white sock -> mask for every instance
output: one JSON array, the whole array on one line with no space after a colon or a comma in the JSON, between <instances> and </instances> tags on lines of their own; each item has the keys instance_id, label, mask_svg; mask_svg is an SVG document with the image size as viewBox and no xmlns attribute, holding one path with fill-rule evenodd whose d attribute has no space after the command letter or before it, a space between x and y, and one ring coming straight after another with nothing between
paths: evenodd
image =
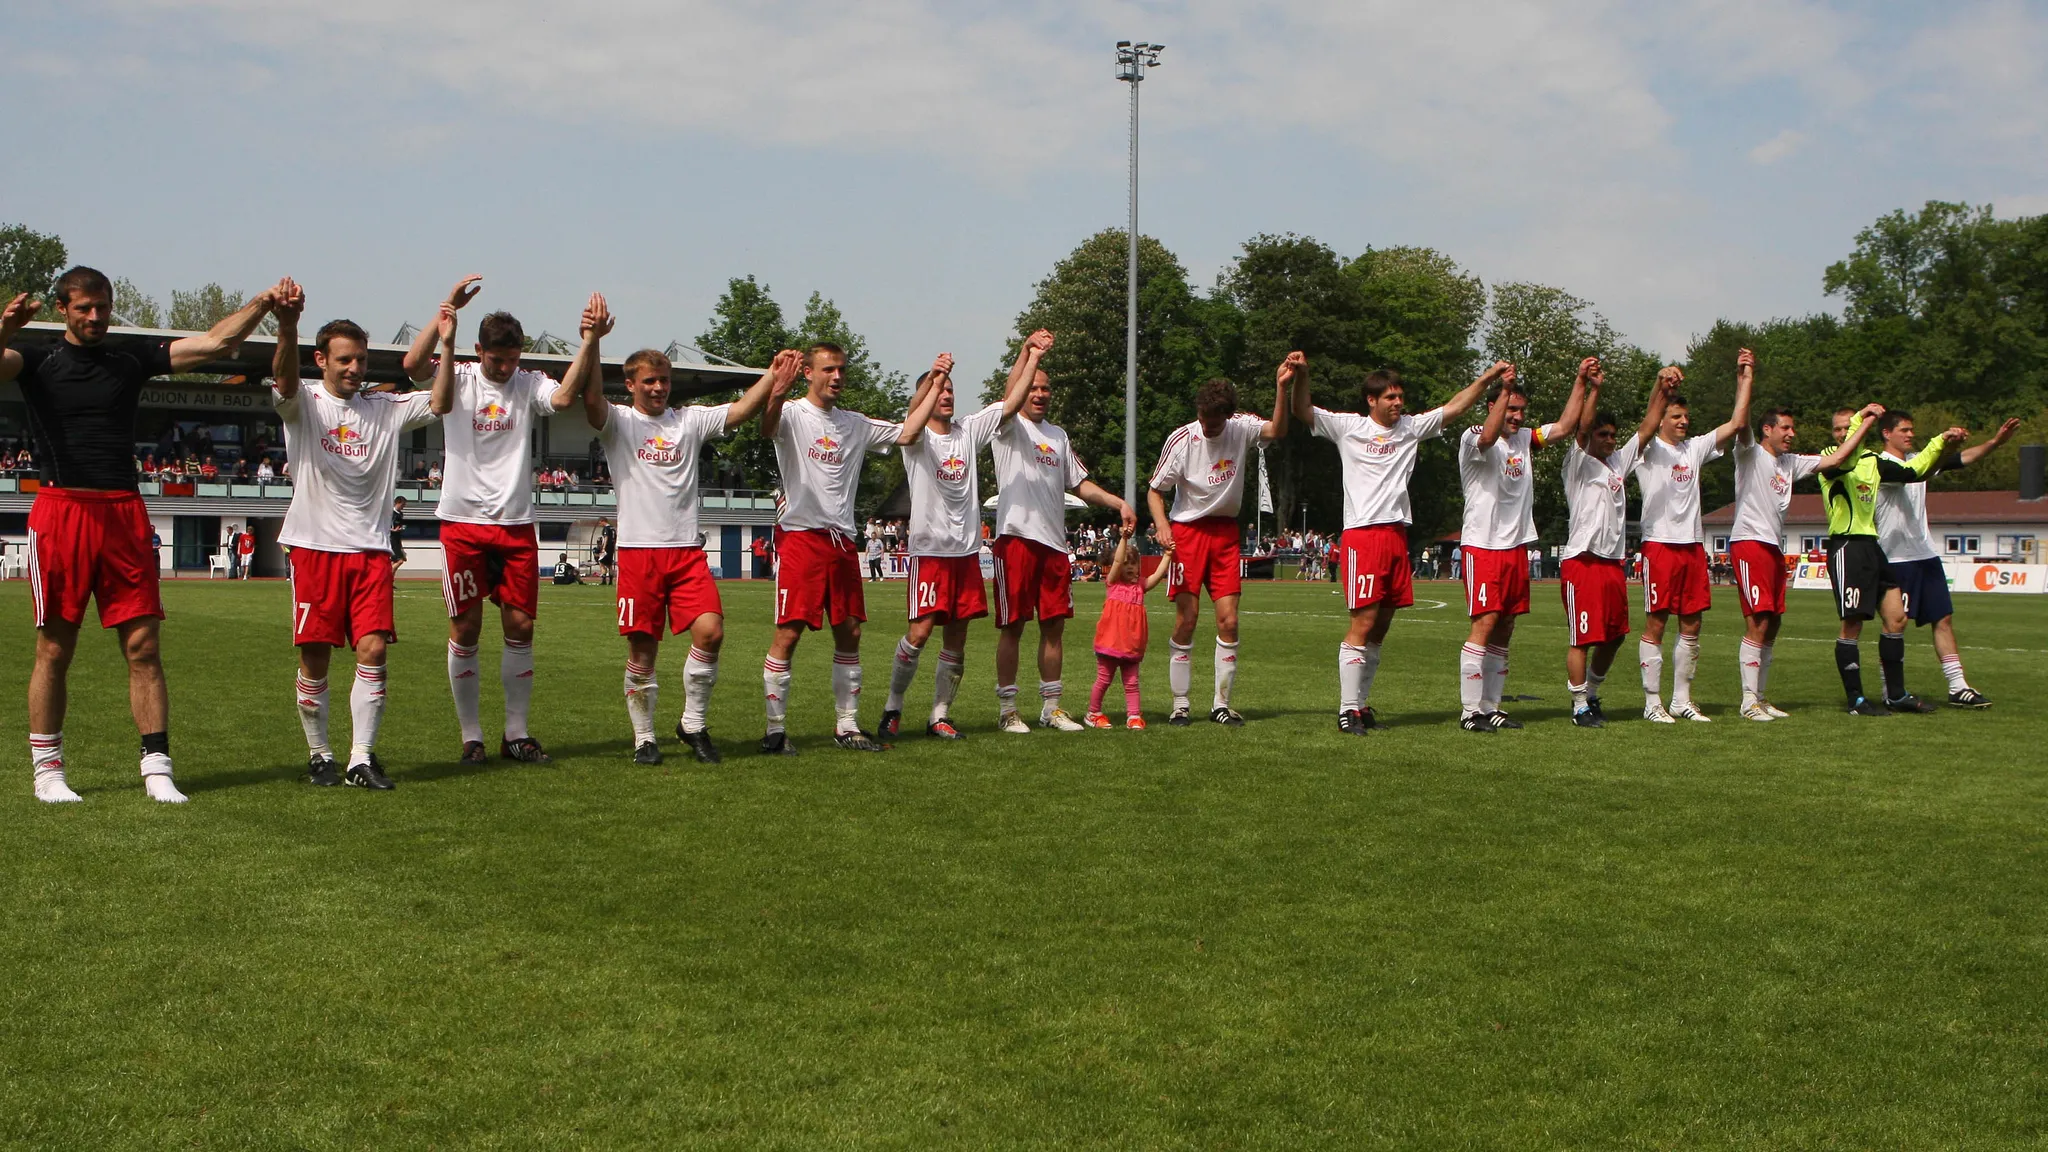
<instances>
[{"instance_id":1,"label":"white sock","mask_svg":"<svg viewBox=\"0 0 2048 1152\"><path fill-rule=\"evenodd\" d=\"M1768 686L1774 652L1774 644L1766 644L1761 647L1760 658L1760 666L1758 672L1758 691L1760 696L1768 700Z\"/></svg>"},{"instance_id":2,"label":"white sock","mask_svg":"<svg viewBox=\"0 0 2048 1152\"><path fill-rule=\"evenodd\" d=\"M1381 645L1377 643L1368 643L1362 647L1365 662L1360 700L1361 709L1369 706L1373 686L1381 659Z\"/></svg>"},{"instance_id":3,"label":"white sock","mask_svg":"<svg viewBox=\"0 0 2048 1152\"><path fill-rule=\"evenodd\" d=\"M141 756L140 769L146 792L151 799L161 803L185 803L189 799L175 787L172 778L173 768L171 758L164 753L146 753Z\"/></svg>"},{"instance_id":4,"label":"white sock","mask_svg":"<svg viewBox=\"0 0 2048 1152\"><path fill-rule=\"evenodd\" d=\"M841 653L834 651L833 690L836 713L836 734L858 731L858 706L862 683L862 669L858 653Z\"/></svg>"},{"instance_id":5,"label":"white sock","mask_svg":"<svg viewBox=\"0 0 2048 1152\"><path fill-rule=\"evenodd\" d=\"M1053 711L1061 708L1061 698L1063 694L1063 682L1058 680L1048 681L1041 680L1040 687L1042 701L1041 719L1048 718Z\"/></svg>"},{"instance_id":6,"label":"white sock","mask_svg":"<svg viewBox=\"0 0 2048 1152\"><path fill-rule=\"evenodd\" d=\"M1660 645L1643 638L1638 643L1642 682L1647 707L1661 707L1661 680L1664 660Z\"/></svg>"},{"instance_id":7,"label":"white sock","mask_svg":"<svg viewBox=\"0 0 2048 1152\"><path fill-rule=\"evenodd\" d=\"M784 731L791 680L790 663L770 657L764 659L763 676L766 717L766 731L770 734Z\"/></svg>"},{"instance_id":8,"label":"white sock","mask_svg":"<svg viewBox=\"0 0 2048 1152\"><path fill-rule=\"evenodd\" d=\"M1485 686L1487 678L1485 666L1487 655L1486 647L1467 642L1461 646L1460 666L1462 715L1467 716L1482 713Z\"/></svg>"},{"instance_id":9,"label":"white sock","mask_svg":"<svg viewBox=\"0 0 2048 1152\"><path fill-rule=\"evenodd\" d=\"M534 671L534 660L531 642L521 643L506 639L501 658L501 680L505 701L505 739L515 741L529 737L528 723Z\"/></svg>"},{"instance_id":10,"label":"white sock","mask_svg":"<svg viewBox=\"0 0 2048 1152\"><path fill-rule=\"evenodd\" d=\"M480 717L480 666L477 647L462 648L450 640L447 652L448 675L463 742L481 742L483 738Z\"/></svg>"},{"instance_id":11,"label":"white sock","mask_svg":"<svg viewBox=\"0 0 2048 1152\"><path fill-rule=\"evenodd\" d=\"M1950 693L1968 690L1970 686L1965 678L1963 664L1958 653L1941 657L1941 669L1946 679Z\"/></svg>"},{"instance_id":12,"label":"white sock","mask_svg":"<svg viewBox=\"0 0 2048 1152\"><path fill-rule=\"evenodd\" d=\"M685 684L685 701L681 719L683 731L694 733L706 729L708 705L718 677L717 653L708 653L693 645L688 654L684 668Z\"/></svg>"},{"instance_id":13,"label":"white sock","mask_svg":"<svg viewBox=\"0 0 2048 1152\"><path fill-rule=\"evenodd\" d=\"M62 747L63 737L61 732L53 735L33 734L29 736L34 772L34 791L37 799L51 803L78 802L83 799L66 784Z\"/></svg>"},{"instance_id":14,"label":"white sock","mask_svg":"<svg viewBox=\"0 0 2048 1152\"><path fill-rule=\"evenodd\" d=\"M329 691L327 679L310 680L300 673L296 683L296 699L303 730L311 756L331 759L333 755L328 736Z\"/></svg>"},{"instance_id":15,"label":"white sock","mask_svg":"<svg viewBox=\"0 0 2048 1152\"><path fill-rule=\"evenodd\" d=\"M1589 708L1590 686L1585 683L1571 683L1568 679L1567 688L1572 700L1575 713Z\"/></svg>"},{"instance_id":16,"label":"white sock","mask_svg":"<svg viewBox=\"0 0 2048 1152\"><path fill-rule=\"evenodd\" d=\"M1487 645L1486 656L1482 664L1483 678L1483 690L1482 709L1488 713L1498 712L1504 697L1504 688L1509 668L1509 649L1504 646Z\"/></svg>"},{"instance_id":17,"label":"white sock","mask_svg":"<svg viewBox=\"0 0 2048 1152\"><path fill-rule=\"evenodd\" d=\"M365 763L374 749L386 701L385 681L386 669L381 666L358 665L351 694L352 746L349 758L349 766Z\"/></svg>"},{"instance_id":18,"label":"white sock","mask_svg":"<svg viewBox=\"0 0 2048 1152\"><path fill-rule=\"evenodd\" d=\"M1595 670L1591 667L1589 657L1589 664L1586 677L1588 693L1589 698L1597 700L1607 674Z\"/></svg>"},{"instance_id":19,"label":"white sock","mask_svg":"<svg viewBox=\"0 0 2048 1152\"><path fill-rule=\"evenodd\" d=\"M1224 642L1219 639L1215 644L1214 667L1214 701L1212 708L1229 708L1237 669L1238 644L1234 642Z\"/></svg>"},{"instance_id":20,"label":"white sock","mask_svg":"<svg viewBox=\"0 0 2048 1152\"><path fill-rule=\"evenodd\" d=\"M1190 707L1190 699L1192 679L1192 645L1180 645L1169 640L1170 655L1168 672L1169 686L1175 709L1186 709Z\"/></svg>"},{"instance_id":21,"label":"white sock","mask_svg":"<svg viewBox=\"0 0 2048 1152\"><path fill-rule=\"evenodd\" d=\"M964 671L964 654L942 650L935 676L934 702L930 719L935 723L948 718L950 707L954 699Z\"/></svg>"},{"instance_id":22,"label":"white sock","mask_svg":"<svg viewBox=\"0 0 2048 1152\"><path fill-rule=\"evenodd\" d=\"M1672 698L1674 705L1689 704L1691 689L1697 665L1700 648L1699 637L1681 635L1677 643L1673 669L1673 685Z\"/></svg>"},{"instance_id":23,"label":"white sock","mask_svg":"<svg viewBox=\"0 0 2048 1152\"><path fill-rule=\"evenodd\" d=\"M1340 716L1343 712L1363 710L1369 689L1367 648L1340 642L1338 667L1340 696L1339 706Z\"/></svg>"},{"instance_id":24,"label":"white sock","mask_svg":"<svg viewBox=\"0 0 2048 1152\"><path fill-rule=\"evenodd\" d=\"M1762 697L1762 659L1763 647L1745 638L1739 644L1739 670L1743 707L1749 707Z\"/></svg>"},{"instance_id":25,"label":"white sock","mask_svg":"<svg viewBox=\"0 0 2048 1152\"><path fill-rule=\"evenodd\" d=\"M892 663L892 669L888 696L885 702L885 710L899 712L903 709L905 696L916 675L921 657L921 647L912 644L906 635L899 640Z\"/></svg>"},{"instance_id":26,"label":"white sock","mask_svg":"<svg viewBox=\"0 0 2048 1152\"><path fill-rule=\"evenodd\" d=\"M1017 711L1017 704L1018 688L1014 685L999 685L995 688L999 706L999 712L1003 714L1013 713Z\"/></svg>"},{"instance_id":27,"label":"white sock","mask_svg":"<svg viewBox=\"0 0 2048 1152\"><path fill-rule=\"evenodd\" d=\"M635 664L629 659L626 665L623 684L623 693L636 747L655 740L654 719L658 705L659 688L653 667Z\"/></svg>"}]
</instances>

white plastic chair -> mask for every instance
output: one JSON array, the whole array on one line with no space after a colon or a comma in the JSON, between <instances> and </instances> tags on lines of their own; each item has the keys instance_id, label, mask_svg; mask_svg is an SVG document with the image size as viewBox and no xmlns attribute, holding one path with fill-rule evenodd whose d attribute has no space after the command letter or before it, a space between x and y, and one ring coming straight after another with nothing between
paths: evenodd
<instances>
[{"instance_id":1,"label":"white plastic chair","mask_svg":"<svg viewBox=\"0 0 2048 1152\"><path fill-rule=\"evenodd\" d=\"M209 562L209 580L217 573L223 577L227 577L231 570L228 549L222 548L212 555Z\"/></svg>"}]
</instances>

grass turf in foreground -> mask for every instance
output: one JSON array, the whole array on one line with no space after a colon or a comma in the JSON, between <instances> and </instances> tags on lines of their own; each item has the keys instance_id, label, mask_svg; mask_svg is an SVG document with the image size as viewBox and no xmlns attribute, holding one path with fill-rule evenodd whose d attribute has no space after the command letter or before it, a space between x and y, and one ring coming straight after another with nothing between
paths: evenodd
<instances>
[{"instance_id":1,"label":"grass turf in foreground","mask_svg":"<svg viewBox=\"0 0 2048 1152\"><path fill-rule=\"evenodd\" d=\"M1249 727L1000 737L993 732L989 629L978 625L957 714L973 739L958 747L911 737L881 758L830 750L829 645L815 636L799 651L792 713L800 758L755 757L767 589L728 584L728 646L711 725L729 753L724 767L630 765L608 590L545 588L534 726L558 764L458 766L434 587L404 585L382 752L401 787L390 796L303 787L283 586L169 585L174 748L192 805L164 809L143 799L112 641L91 636L76 666L68 754L85 805L35 805L18 729L11 786L1 790L0 1140L23 1146L1144 1146L2037 1146L2046 1120L2039 668L2048 622L2033 598L1964 596L1959 621L1974 682L2000 702L1991 712L1861 721L1840 715L1824 596L1795 594L1772 692L1796 717L1765 727L1734 718L1736 611L1725 598L1709 617L1699 695L1718 722L1672 728L1626 721L1641 701L1626 659L1608 688L1612 728L1586 733L1566 723L1556 589L1542 585L1517 641L1510 689L1544 697L1512 706L1531 728L1487 737L1457 731L1455 586L1428 584L1389 642L1374 703L1395 728L1359 741L1334 731L1334 650L1343 614L1327 585L1250 588L1238 698ZM865 721L877 715L898 622L896 585L874 594ZM1067 680L1082 689L1099 588L1083 588ZM1165 610L1156 601L1146 700L1163 716ZM681 647L664 653L664 727L680 705ZM26 651L26 593L3 585L0 606ZM1910 649L1916 687L1939 686L1923 632ZM21 700L21 661L0 669L0 700ZM929 656L907 716L929 704Z\"/></svg>"}]
</instances>

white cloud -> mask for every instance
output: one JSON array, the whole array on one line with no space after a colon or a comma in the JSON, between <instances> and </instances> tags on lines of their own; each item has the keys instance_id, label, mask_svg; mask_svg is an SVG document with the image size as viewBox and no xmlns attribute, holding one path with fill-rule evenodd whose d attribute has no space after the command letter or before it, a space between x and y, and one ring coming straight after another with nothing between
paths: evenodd
<instances>
[{"instance_id":1,"label":"white cloud","mask_svg":"<svg viewBox=\"0 0 2048 1152\"><path fill-rule=\"evenodd\" d=\"M1794 155L1804 146L1807 138L1803 133L1787 128L1751 149L1747 155L1754 164L1767 166Z\"/></svg>"}]
</instances>

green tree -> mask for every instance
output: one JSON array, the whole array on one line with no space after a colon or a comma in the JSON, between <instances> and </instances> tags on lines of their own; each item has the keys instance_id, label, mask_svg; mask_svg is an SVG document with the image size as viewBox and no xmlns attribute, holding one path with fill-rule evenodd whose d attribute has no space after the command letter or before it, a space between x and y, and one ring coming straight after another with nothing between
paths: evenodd
<instances>
[{"instance_id":1,"label":"green tree","mask_svg":"<svg viewBox=\"0 0 2048 1152\"><path fill-rule=\"evenodd\" d=\"M793 335L793 347L806 348L821 342L836 344L846 352L846 370L839 403L843 407L877 419L899 421L904 417L908 395L908 378L903 372L886 369L873 359L864 338L852 328L835 302L814 291L807 301L805 312ZM893 451L885 455L869 455L863 468L856 500L857 515L863 520L872 515L905 480L901 454ZM791 397L803 394L800 384Z\"/></svg>"},{"instance_id":2,"label":"green tree","mask_svg":"<svg viewBox=\"0 0 2048 1152\"><path fill-rule=\"evenodd\" d=\"M54 307L48 296L50 288L69 260L67 250L59 236L37 232L21 224L0 225L0 300L7 300L25 292L43 298L42 319L55 319Z\"/></svg>"},{"instance_id":3,"label":"green tree","mask_svg":"<svg viewBox=\"0 0 2048 1152\"><path fill-rule=\"evenodd\" d=\"M715 304L709 326L697 341L703 351L744 365L766 367L778 350L792 346L793 338L769 287L750 276L730 279L726 291ZM763 490L778 486L774 446L760 435L758 423L749 422L734 430L732 435L715 442L714 459L724 481Z\"/></svg>"},{"instance_id":4,"label":"green tree","mask_svg":"<svg viewBox=\"0 0 2048 1152\"><path fill-rule=\"evenodd\" d=\"M164 313L159 303L126 277L118 277L113 282L114 295L113 307L117 323L125 326L158 329L164 326Z\"/></svg>"},{"instance_id":5,"label":"green tree","mask_svg":"<svg viewBox=\"0 0 2048 1152\"><path fill-rule=\"evenodd\" d=\"M244 293L228 291L216 283L211 282L191 291L173 290L169 315L169 328L180 331L205 331L241 307L246 299Z\"/></svg>"}]
</instances>

